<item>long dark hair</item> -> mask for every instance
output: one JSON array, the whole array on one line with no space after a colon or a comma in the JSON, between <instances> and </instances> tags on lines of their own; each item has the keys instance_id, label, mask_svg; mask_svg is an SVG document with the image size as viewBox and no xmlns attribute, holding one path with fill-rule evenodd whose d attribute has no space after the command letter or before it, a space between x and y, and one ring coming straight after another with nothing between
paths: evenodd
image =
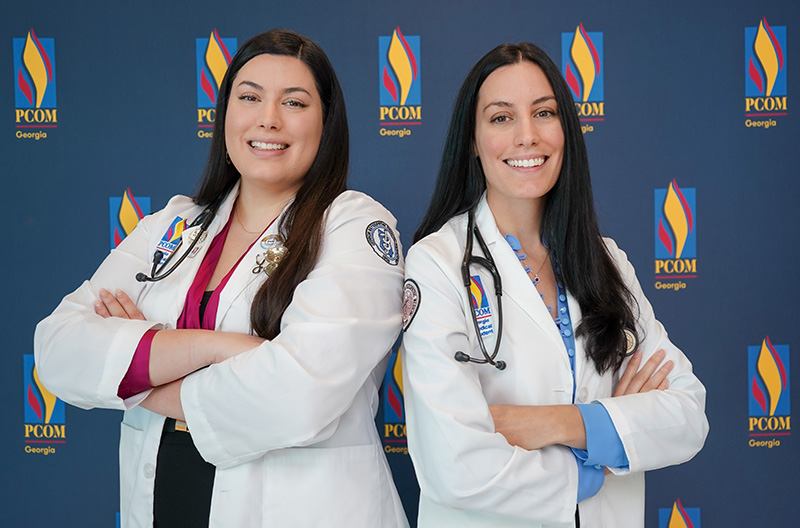
<instances>
[{"instance_id":1,"label":"long dark hair","mask_svg":"<svg viewBox=\"0 0 800 528\"><path fill-rule=\"evenodd\" d=\"M481 58L467 76L456 99L433 197L414 239L415 242L438 230L452 217L472 209L479 201L486 188L485 177L479 161L474 154L477 103L480 89L487 77L500 67L527 61L539 66L547 78L554 92L565 140L562 166L557 182L548 194L544 210L542 231L555 262L561 263L559 277L581 306L582 320L575 335L585 338L586 351L599 373L620 368L626 348L625 328L637 333L633 308L636 303L609 254L601 236L594 207L587 152L576 109L568 87L556 65L542 49L530 43L500 45Z\"/></svg>"},{"instance_id":2,"label":"long dark hair","mask_svg":"<svg viewBox=\"0 0 800 528\"><path fill-rule=\"evenodd\" d=\"M292 299L296 286L305 279L316 264L323 241L323 224L326 210L336 197L346 189L349 158L349 137L344 97L332 66L324 52L316 43L304 36L288 30L274 29L249 39L233 57L219 89L213 137L208 158L199 190L194 200L198 205L206 206L220 203L241 177L235 166L226 162L225 127L226 112L233 82L239 70L251 59L262 54L283 55L297 58L307 66L313 75L323 105L323 129L317 154L293 202L282 217L279 229L289 251L279 266L257 292L251 307L251 325L256 334L269 340L278 335L282 316Z\"/></svg>"}]
</instances>

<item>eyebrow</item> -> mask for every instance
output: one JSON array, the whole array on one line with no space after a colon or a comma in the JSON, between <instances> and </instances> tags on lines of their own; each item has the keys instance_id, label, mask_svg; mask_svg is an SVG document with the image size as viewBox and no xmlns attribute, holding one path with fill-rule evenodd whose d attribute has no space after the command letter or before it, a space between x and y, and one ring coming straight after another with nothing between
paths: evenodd
<instances>
[{"instance_id":1,"label":"eyebrow","mask_svg":"<svg viewBox=\"0 0 800 528\"><path fill-rule=\"evenodd\" d=\"M311 95L307 89L300 87L288 87L282 90L282 94L287 94L297 92L303 92L309 95ZM238 86L245 85L249 86L256 90L263 91L264 89L262 85L252 81L244 80L239 83Z\"/></svg>"},{"instance_id":2,"label":"eyebrow","mask_svg":"<svg viewBox=\"0 0 800 528\"><path fill-rule=\"evenodd\" d=\"M483 112L487 109L492 106L496 106L504 108L509 108L513 106L511 103L504 101L496 101L488 104L484 107ZM555 100L555 95L546 95L535 100L530 104L533 106L549 100Z\"/></svg>"}]
</instances>

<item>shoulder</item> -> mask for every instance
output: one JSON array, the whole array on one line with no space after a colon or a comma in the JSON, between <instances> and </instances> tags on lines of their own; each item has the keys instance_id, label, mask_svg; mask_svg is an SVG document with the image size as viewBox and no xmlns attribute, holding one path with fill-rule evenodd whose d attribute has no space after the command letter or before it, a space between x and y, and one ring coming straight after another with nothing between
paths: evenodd
<instances>
[{"instance_id":1,"label":"shoulder","mask_svg":"<svg viewBox=\"0 0 800 528\"><path fill-rule=\"evenodd\" d=\"M396 220L392 214L381 204L363 192L349 190L342 193L334 199L328 210L328 222L344 222L360 218L365 219L371 218L375 220L380 220L390 225L392 229L396 228Z\"/></svg>"},{"instance_id":2,"label":"shoulder","mask_svg":"<svg viewBox=\"0 0 800 528\"><path fill-rule=\"evenodd\" d=\"M406 259L406 265L407 273L414 273L415 268L426 267L433 265L446 269L459 270L465 249L466 225L466 214L453 217L437 231L428 235L414 244L409 250Z\"/></svg>"},{"instance_id":3,"label":"shoulder","mask_svg":"<svg viewBox=\"0 0 800 528\"><path fill-rule=\"evenodd\" d=\"M366 194L355 191L346 191L336 197L326 212L325 228L326 244L332 252L337 245L340 251L344 251L344 246L364 249L369 248L389 264L394 266L402 262L402 252L396 219L384 206Z\"/></svg>"}]
</instances>

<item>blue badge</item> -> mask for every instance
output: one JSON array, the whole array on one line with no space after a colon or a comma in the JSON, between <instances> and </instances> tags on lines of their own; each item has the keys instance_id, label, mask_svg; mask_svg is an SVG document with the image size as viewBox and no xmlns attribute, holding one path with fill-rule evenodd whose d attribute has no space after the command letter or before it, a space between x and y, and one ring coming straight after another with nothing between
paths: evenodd
<instances>
[{"instance_id":1,"label":"blue badge","mask_svg":"<svg viewBox=\"0 0 800 528\"><path fill-rule=\"evenodd\" d=\"M378 256L391 265L397 265L399 262L399 255L398 244L393 232L389 226L384 221L374 221L367 226L365 233L368 242Z\"/></svg>"}]
</instances>

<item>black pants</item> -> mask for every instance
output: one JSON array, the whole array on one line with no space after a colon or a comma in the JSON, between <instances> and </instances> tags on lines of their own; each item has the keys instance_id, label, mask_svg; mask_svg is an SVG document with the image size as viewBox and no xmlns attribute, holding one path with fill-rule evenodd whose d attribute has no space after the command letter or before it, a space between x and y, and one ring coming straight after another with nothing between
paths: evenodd
<instances>
[{"instance_id":1,"label":"black pants","mask_svg":"<svg viewBox=\"0 0 800 528\"><path fill-rule=\"evenodd\" d=\"M210 507L215 473L215 467L202 459L193 442L191 434L184 432L168 432L166 425L162 434L157 461L154 496L154 528L207 528L209 524Z\"/></svg>"}]
</instances>

